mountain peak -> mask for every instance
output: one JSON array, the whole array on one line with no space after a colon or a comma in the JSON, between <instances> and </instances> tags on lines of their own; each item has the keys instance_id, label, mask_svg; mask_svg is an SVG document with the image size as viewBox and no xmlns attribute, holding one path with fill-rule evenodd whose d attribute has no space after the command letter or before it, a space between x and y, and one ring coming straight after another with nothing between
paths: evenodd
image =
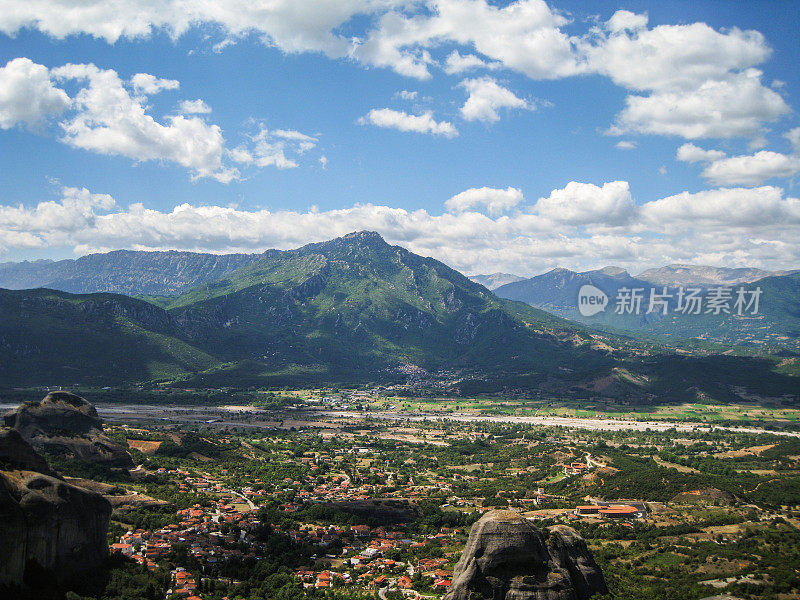
<instances>
[{"instance_id":1,"label":"mountain peak","mask_svg":"<svg viewBox=\"0 0 800 600\"><path fill-rule=\"evenodd\" d=\"M378 233L374 231L363 230L349 233L341 237L341 239L346 240L353 240L366 241L381 242L386 243L383 237Z\"/></svg>"},{"instance_id":2,"label":"mountain peak","mask_svg":"<svg viewBox=\"0 0 800 600\"><path fill-rule=\"evenodd\" d=\"M613 277L622 276L629 276L629 273L624 269L620 267L612 266L608 266L592 271L589 272L594 273L601 274Z\"/></svg>"}]
</instances>

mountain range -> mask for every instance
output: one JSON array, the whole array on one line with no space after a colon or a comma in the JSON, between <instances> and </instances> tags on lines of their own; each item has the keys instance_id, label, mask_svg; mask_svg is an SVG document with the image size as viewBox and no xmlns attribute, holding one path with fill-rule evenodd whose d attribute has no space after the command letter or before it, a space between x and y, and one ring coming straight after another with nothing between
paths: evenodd
<instances>
[{"instance_id":1,"label":"mountain range","mask_svg":"<svg viewBox=\"0 0 800 600\"><path fill-rule=\"evenodd\" d=\"M705 349L679 352L661 342L594 330L524 303L499 296L442 263L390 245L374 232L357 232L333 240L286 251L273 250L257 255L237 255L228 262L220 257L187 253L110 253L94 260L106 270L91 271L86 281L73 274L72 286L98 286L103 280L132 285L141 297L105 292L76 294L52 289L0 290L0 380L6 386L70 385L75 384L106 385L161 381L184 386L223 387L323 385L342 383L422 383L450 391L513 388L546 394L588 397L598 394L635 399L662 398L730 397L736 385L771 397L795 392L797 360ZM570 293L580 276L616 284L632 279L625 272L605 269L588 275L559 271L548 274L553 282L550 304L557 305L559 294ZM184 265L157 278L158 269L152 265L137 272L128 265L149 261ZM168 289L181 289L180 294L163 295ZM167 275L179 272L174 282ZM120 267L107 266L117 259Z\"/></svg>"},{"instance_id":2,"label":"mountain range","mask_svg":"<svg viewBox=\"0 0 800 600\"><path fill-rule=\"evenodd\" d=\"M0 288L15 289L47 288L76 293L113 292L131 295L175 295L206 282L214 281L239 268L262 259L262 254L212 254L176 251L152 252L119 250L106 253L92 254L75 259L55 261L46 260L0 263Z\"/></svg>"},{"instance_id":3,"label":"mountain range","mask_svg":"<svg viewBox=\"0 0 800 600\"><path fill-rule=\"evenodd\" d=\"M535 277L500 286L494 291L498 296L523 302L565 318L604 330L659 336L664 339L696 338L729 344L782 347L800 351L800 272L790 271L775 275L756 269L727 269L673 265L662 269L647 271L635 278L623 269L612 267L580 273L560 268ZM681 288L685 291L693 287L699 288L701 297L706 301L715 288L730 288L732 297L728 306L729 312L707 313L704 307L699 315L679 310ZM578 306L579 290L587 284L602 290L609 299L609 308L591 316L582 315ZM616 311L612 303L624 288L643 290L641 310L629 313ZM733 309L739 289L744 291L747 301L756 289L759 297L757 310L739 311ZM648 298L652 292L659 294L666 292L667 315L657 308L649 313Z\"/></svg>"}]
</instances>

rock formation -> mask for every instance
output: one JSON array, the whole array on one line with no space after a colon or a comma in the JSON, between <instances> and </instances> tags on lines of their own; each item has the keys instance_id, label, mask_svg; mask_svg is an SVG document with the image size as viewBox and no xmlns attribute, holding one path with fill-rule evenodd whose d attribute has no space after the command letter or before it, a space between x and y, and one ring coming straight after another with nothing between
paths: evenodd
<instances>
[{"instance_id":1,"label":"rock formation","mask_svg":"<svg viewBox=\"0 0 800 600\"><path fill-rule=\"evenodd\" d=\"M0 427L0 589L27 583L41 583L42 578L54 578L59 582L100 565L107 553L107 530L112 507L102 496L67 483L48 467L46 461L14 430Z\"/></svg>"},{"instance_id":2,"label":"rock formation","mask_svg":"<svg viewBox=\"0 0 800 600\"><path fill-rule=\"evenodd\" d=\"M455 569L451 589L443 600L586 600L595 594L608 593L602 573L583 540L573 528L555 525L547 530L547 537L528 520L513 511L497 510L487 513L472 527L467 544Z\"/></svg>"},{"instance_id":3,"label":"rock formation","mask_svg":"<svg viewBox=\"0 0 800 600\"><path fill-rule=\"evenodd\" d=\"M38 451L47 454L65 456L96 464L112 467L130 468L134 466L131 457L125 449L108 438L103 432L103 425L93 405L79 396L66 392L50 392L41 402L27 402L4 415L5 425L14 429Z\"/></svg>"}]
</instances>

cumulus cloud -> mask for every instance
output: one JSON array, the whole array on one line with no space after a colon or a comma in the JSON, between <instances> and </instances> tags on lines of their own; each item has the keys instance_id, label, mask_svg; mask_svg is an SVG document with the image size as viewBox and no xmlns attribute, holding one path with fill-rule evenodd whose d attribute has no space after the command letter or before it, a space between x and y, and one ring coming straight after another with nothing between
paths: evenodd
<instances>
[{"instance_id":1,"label":"cumulus cloud","mask_svg":"<svg viewBox=\"0 0 800 600\"><path fill-rule=\"evenodd\" d=\"M796 152L800 153L800 127L796 127L785 133L784 135L789 141L792 145L795 151Z\"/></svg>"},{"instance_id":2,"label":"cumulus cloud","mask_svg":"<svg viewBox=\"0 0 800 600\"><path fill-rule=\"evenodd\" d=\"M364 63L391 68L404 75L425 79L431 77L429 67L433 62L429 50L448 42L472 48L492 61L536 79L554 79L579 73L581 68L574 52L574 46L568 35L560 29L568 20L551 9L544 0L519 0L501 8L490 5L486 0L440 0L426 3L426 11L411 15L395 10L383 13L362 44L353 49L353 56Z\"/></svg>"},{"instance_id":3,"label":"cumulus cloud","mask_svg":"<svg viewBox=\"0 0 800 600\"><path fill-rule=\"evenodd\" d=\"M168 116L161 123L146 112L145 96L131 95L116 71L100 69L92 64L68 64L51 71L57 80L74 80L83 86L72 101L76 112L60 123L63 131L62 141L70 146L103 154L126 156L136 161L162 160L172 162L190 169L196 177L213 177L225 183L236 177L237 172L223 164L225 141L220 128L198 117ZM170 85L156 78L142 78L139 73L131 83L137 91L171 89Z\"/></svg>"},{"instance_id":4,"label":"cumulus cloud","mask_svg":"<svg viewBox=\"0 0 800 600\"><path fill-rule=\"evenodd\" d=\"M65 91L53 85L49 71L45 66L35 63L27 58L17 58L10 61L0 69L0 128L8 129L22 123L33 126L39 124L49 116L62 113L69 106L70 100Z\"/></svg>"},{"instance_id":5,"label":"cumulus cloud","mask_svg":"<svg viewBox=\"0 0 800 600\"><path fill-rule=\"evenodd\" d=\"M446 209L452 212L461 213L477 207L484 206L490 215L498 215L518 205L523 199L522 191L516 188L509 187L505 189L483 187L481 188L471 188L452 197L445 202Z\"/></svg>"},{"instance_id":6,"label":"cumulus cloud","mask_svg":"<svg viewBox=\"0 0 800 600\"><path fill-rule=\"evenodd\" d=\"M628 132L679 136L689 139L709 138L754 137L759 135L764 122L773 121L789 112L789 107L778 93L761 83L762 72L752 67L765 62L772 52L761 33L733 28L724 32L717 31L704 23L681 25L661 25L648 30L646 16L619 10L605 25L606 32L592 43L583 46L590 70L609 76L616 84L645 95L633 94L628 96L611 132L618 134Z\"/></svg>"},{"instance_id":7,"label":"cumulus cloud","mask_svg":"<svg viewBox=\"0 0 800 600\"><path fill-rule=\"evenodd\" d=\"M615 147L622 150L630 150L634 149L638 146L635 142L628 140L621 140L615 144Z\"/></svg>"},{"instance_id":8,"label":"cumulus cloud","mask_svg":"<svg viewBox=\"0 0 800 600\"><path fill-rule=\"evenodd\" d=\"M533 208L537 213L554 221L578 225L583 224L602 224L617 225L629 222L635 214L636 207L633 201L628 182L622 181L607 182L601 187L593 184L570 182L565 188L553 190L548 197L539 199Z\"/></svg>"},{"instance_id":9,"label":"cumulus cloud","mask_svg":"<svg viewBox=\"0 0 800 600\"><path fill-rule=\"evenodd\" d=\"M458 50L453 50L446 58L444 66L444 71L448 74L459 74L469 70L480 69L484 69L495 70L502 65L498 62L487 62L473 54L461 55Z\"/></svg>"},{"instance_id":10,"label":"cumulus cloud","mask_svg":"<svg viewBox=\"0 0 800 600\"><path fill-rule=\"evenodd\" d=\"M274 0L268 3L243 3L236 0L132 0L121 4L98 1L38 0L24 3L0 0L0 31L12 35L28 26L57 38L84 33L115 43L119 38L137 39L163 31L177 38L194 26L213 25L224 36L217 49L253 33L265 43L286 53L321 52L330 57L354 59L365 65L389 68L405 76L428 80L434 66L454 75L470 69L511 69L534 80L555 79L599 72L631 92L609 132L615 134L636 133L678 136L688 139L745 137L759 138L765 125L790 112L787 104L773 88L762 83L762 73L754 68L768 60L772 51L761 33L733 28L718 31L704 23L648 27L648 16L620 9L604 24L581 33L566 33L570 19L541 0L517 0L501 7L484 0L425 0L410 3L405 0ZM481 114L494 118L488 109Z\"/></svg>"},{"instance_id":11,"label":"cumulus cloud","mask_svg":"<svg viewBox=\"0 0 800 600\"><path fill-rule=\"evenodd\" d=\"M240 177L239 169L230 162L261 167L273 165L282 168L298 165L286 153L302 154L315 146L318 139L292 130L261 131L234 150L229 150L220 127L202 117L212 111L202 99L180 101L177 114L167 115L160 119L149 113L148 98L153 94L179 88L179 82L140 72L126 81L115 70L99 68L93 64L68 64L51 70L26 58L16 58L0 69L0 128L8 128L20 123L37 124L49 116L57 116L61 142L73 147L101 154L123 156L138 162L157 161L177 164L190 170L193 178L212 178L225 183ZM71 99L59 85L67 85L76 91Z\"/></svg>"},{"instance_id":12,"label":"cumulus cloud","mask_svg":"<svg viewBox=\"0 0 800 600\"><path fill-rule=\"evenodd\" d=\"M715 185L739 185L756 186L769 179L790 177L800 171L800 158L770 151L759 151L752 155L748 155L717 159L710 163L702 172L702 176Z\"/></svg>"},{"instance_id":13,"label":"cumulus cloud","mask_svg":"<svg viewBox=\"0 0 800 600\"><path fill-rule=\"evenodd\" d=\"M687 143L680 146L677 151L676 156L677 160L691 163L717 160L725 157L726 153L719 150L707 150L699 147L691 143Z\"/></svg>"},{"instance_id":14,"label":"cumulus cloud","mask_svg":"<svg viewBox=\"0 0 800 600\"><path fill-rule=\"evenodd\" d=\"M642 220L655 230L669 230L673 228L702 228L708 233L733 227L740 230L737 235L745 235L750 231L757 234L760 228L773 226L777 224L797 226L800 222L800 200L793 198L784 198L784 190L773 185L754 188L723 188L695 193L684 192L648 203L641 207Z\"/></svg>"},{"instance_id":15,"label":"cumulus cloud","mask_svg":"<svg viewBox=\"0 0 800 600\"><path fill-rule=\"evenodd\" d=\"M359 118L357 122L362 125L371 124L379 127L395 129L405 132L414 132L452 138L457 136L458 132L454 125L447 121L435 121L432 111L427 111L419 115L415 115L387 108L370 110L365 116Z\"/></svg>"},{"instance_id":16,"label":"cumulus cloud","mask_svg":"<svg viewBox=\"0 0 800 600\"><path fill-rule=\"evenodd\" d=\"M485 122L496 122L501 118L498 112L501 108L534 110L534 106L528 101L518 97L514 93L498 84L495 79L488 77L465 79L458 85L466 90L469 95L467 100L460 110L462 117L469 121L479 120Z\"/></svg>"},{"instance_id":17,"label":"cumulus cloud","mask_svg":"<svg viewBox=\"0 0 800 600\"><path fill-rule=\"evenodd\" d=\"M147 95L152 95L165 90L174 90L179 89L180 83L176 80L165 79L159 78L151 74L143 73L137 73L130 79L135 92Z\"/></svg>"},{"instance_id":18,"label":"cumulus cloud","mask_svg":"<svg viewBox=\"0 0 800 600\"><path fill-rule=\"evenodd\" d=\"M0 206L0 248L72 248L76 253L122 248L145 250L179 249L217 252L262 251L268 248L286 249L364 229L379 231L390 243L400 244L420 254L435 257L466 273L501 270L530 276L561 264L582 270L615 263L636 271L644 265L684 262L793 269L800 260L800 200L786 196L782 189L771 186L752 188L723 188L694 193L686 192L631 207L629 185L625 182L610 182L601 186L573 181L531 206L524 206L519 189L466 190L464 198L483 196L484 202L465 201L469 209L435 214L424 211L365 204L333 210L285 211L249 210L228 206L195 206L185 203L164 212L137 204L119 208L111 197L78 188L62 188L59 199L32 206ZM503 210L492 214L490 197L500 198Z\"/></svg>"},{"instance_id":19,"label":"cumulus cloud","mask_svg":"<svg viewBox=\"0 0 800 600\"><path fill-rule=\"evenodd\" d=\"M212 112L212 108L201 99L192 100L185 100L179 103L179 111L184 114L208 114Z\"/></svg>"},{"instance_id":20,"label":"cumulus cloud","mask_svg":"<svg viewBox=\"0 0 800 600\"><path fill-rule=\"evenodd\" d=\"M626 98L624 107L617 117L615 125L609 132L615 134L630 132L683 137L687 139L749 137L757 137L760 133L764 122L773 121L790 111L782 96L761 84L761 71L750 69L743 73L732 75L722 80L708 80L689 90L672 90L655 92L647 96L631 95Z\"/></svg>"},{"instance_id":21,"label":"cumulus cloud","mask_svg":"<svg viewBox=\"0 0 800 600\"><path fill-rule=\"evenodd\" d=\"M678 148L677 159L686 162L703 162L707 163L701 174L704 178L715 185L724 186L738 185L757 186L769 179L790 177L800 171L800 157L793 155L787 155L770 151L759 151L752 155L747 155L728 157L725 152L718 150L705 150L689 143Z\"/></svg>"}]
</instances>

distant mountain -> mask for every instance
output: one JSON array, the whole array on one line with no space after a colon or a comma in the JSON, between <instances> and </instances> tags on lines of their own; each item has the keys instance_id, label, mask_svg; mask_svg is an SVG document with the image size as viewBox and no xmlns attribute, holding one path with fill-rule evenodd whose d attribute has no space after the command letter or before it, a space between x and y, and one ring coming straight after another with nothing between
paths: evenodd
<instances>
[{"instance_id":1,"label":"distant mountain","mask_svg":"<svg viewBox=\"0 0 800 600\"><path fill-rule=\"evenodd\" d=\"M649 324L647 330L664 336L686 338L691 337L733 344L782 346L800 351L800 272L787 275L767 277L752 283L734 285L733 290L743 289L748 292L747 299L751 298L749 291L760 290L758 313L752 314L752 309L739 316L735 310L717 315L709 314L679 314L671 313L662 319Z\"/></svg>"},{"instance_id":2,"label":"distant mountain","mask_svg":"<svg viewBox=\"0 0 800 600\"><path fill-rule=\"evenodd\" d=\"M610 309L590 317L583 317L578 309L578 293L582 286L591 285L600 289L611 299L616 297L618 290L623 287L634 288L652 287L648 282L632 277L626 270L616 267L606 267L601 269L579 273L563 268L556 268L544 274L502 286L493 291L500 297L523 302L565 318L595 326L605 326L623 329L637 329L654 316L648 315L617 315Z\"/></svg>"},{"instance_id":3,"label":"distant mountain","mask_svg":"<svg viewBox=\"0 0 800 600\"><path fill-rule=\"evenodd\" d=\"M638 279L657 285L674 287L687 286L726 286L744 283L750 283L779 273L753 268L728 268L681 264L672 264L664 267L647 270L637 276Z\"/></svg>"},{"instance_id":4,"label":"distant mountain","mask_svg":"<svg viewBox=\"0 0 800 600\"><path fill-rule=\"evenodd\" d=\"M525 278L512 274L502 273L498 273L473 275L468 277L473 281L482 285L490 290L493 290L503 285L523 280Z\"/></svg>"},{"instance_id":5,"label":"distant mountain","mask_svg":"<svg viewBox=\"0 0 800 600\"><path fill-rule=\"evenodd\" d=\"M120 250L102 254L92 254L76 259L11 263L0 263L0 288L14 289L47 288L77 293L112 292L130 295L174 295L210 281L214 281L239 268L261 259L264 254L230 254L222 255L175 251L151 252Z\"/></svg>"},{"instance_id":6,"label":"distant mountain","mask_svg":"<svg viewBox=\"0 0 800 600\"><path fill-rule=\"evenodd\" d=\"M670 339L695 338L730 344L782 346L800 350L800 273L769 276L750 283L740 283L742 278L754 277L760 272L755 269L718 269L705 266L694 272L673 266L646 272L638 277L632 277L624 270L614 267L578 273L564 269L557 269L536 277L499 287L495 292L498 296L524 302L562 317L602 329L641 334L656 334ZM693 286L703 289L700 295L706 302L709 291L719 287L732 289L729 313L709 314L703 308L701 314L686 314L677 311L678 289ZM578 291L584 285L594 285L609 297L609 307L595 315L583 317L578 309ZM641 309L638 313L618 314L614 309L620 288L643 289ZM750 314L752 309L741 316L732 308L739 288L749 293L757 288L761 289L758 314ZM666 287L668 312L666 316L656 309L648 315L648 301L651 290L661 293ZM679 273L679 285L670 285L668 277L645 280L643 276L657 271L662 274Z\"/></svg>"}]
</instances>

